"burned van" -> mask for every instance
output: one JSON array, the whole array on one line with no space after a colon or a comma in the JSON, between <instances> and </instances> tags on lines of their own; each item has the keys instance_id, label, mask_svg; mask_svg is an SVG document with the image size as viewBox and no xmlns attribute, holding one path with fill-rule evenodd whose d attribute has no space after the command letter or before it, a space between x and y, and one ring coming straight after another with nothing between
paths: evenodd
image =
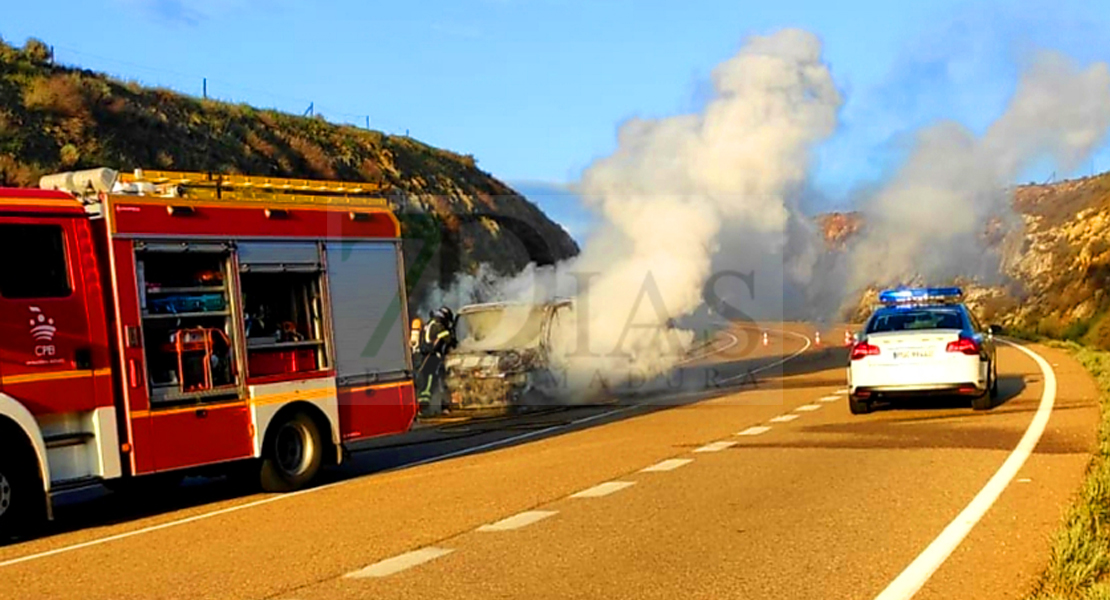
<instances>
[{"instance_id":1,"label":"burned van","mask_svg":"<svg viewBox=\"0 0 1110 600\"><path fill-rule=\"evenodd\" d=\"M559 385L559 377L552 365L552 331L570 317L572 300L560 300L543 304L493 303L470 305L459 310L456 333L460 344L446 359L446 382L453 406L463 409L498 409L534 407L549 402Z\"/></svg>"}]
</instances>

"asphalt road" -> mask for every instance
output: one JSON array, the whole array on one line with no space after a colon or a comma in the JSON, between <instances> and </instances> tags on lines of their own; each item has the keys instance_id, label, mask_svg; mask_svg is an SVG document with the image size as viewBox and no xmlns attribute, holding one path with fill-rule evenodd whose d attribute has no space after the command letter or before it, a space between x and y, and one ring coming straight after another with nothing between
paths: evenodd
<instances>
[{"instance_id":1,"label":"asphalt road","mask_svg":"<svg viewBox=\"0 0 1110 600\"><path fill-rule=\"evenodd\" d=\"M993 410L976 414L963 402L941 400L889 407L867 416L850 416L844 395L844 349L815 344L812 329L792 324L763 346L757 333L737 332L736 345L684 366L679 382L610 404L572 407L488 422L440 425L379 442L328 474L326 484L302 493L280 496L245 493L230 482L192 481L169 496L120 498L108 493L64 504L46 536L0 548L0 598L329 598L876 598L939 538L986 486L1000 492L955 549L926 578L916 598L1021 598L1047 559L1050 537L1079 482L1094 445L1098 412L1095 386L1079 365L1060 351L1034 346L1057 382L1052 413L1045 412L1046 374L1033 358L1010 346L1000 349L1001 398ZM1010 479L994 477L1013 457L1039 414L1050 417L1031 454ZM842 331L828 330L824 342L839 342Z\"/></svg>"}]
</instances>

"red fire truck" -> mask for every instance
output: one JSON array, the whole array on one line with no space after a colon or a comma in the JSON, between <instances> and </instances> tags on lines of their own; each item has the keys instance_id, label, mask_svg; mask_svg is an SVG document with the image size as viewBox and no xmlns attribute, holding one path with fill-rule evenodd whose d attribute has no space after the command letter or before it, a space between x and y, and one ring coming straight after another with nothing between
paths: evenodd
<instances>
[{"instance_id":1,"label":"red fire truck","mask_svg":"<svg viewBox=\"0 0 1110 600\"><path fill-rule=\"evenodd\" d=\"M184 473L200 467L253 459L263 490L290 491L308 484L323 464L338 463L351 441L407 431L417 411L413 389L399 223L376 187L367 184L151 171L128 173L99 169L43 177L39 189L0 189L0 536L51 512L51 495L78 487L159 473Z\"/></svg>"}]
</instances>

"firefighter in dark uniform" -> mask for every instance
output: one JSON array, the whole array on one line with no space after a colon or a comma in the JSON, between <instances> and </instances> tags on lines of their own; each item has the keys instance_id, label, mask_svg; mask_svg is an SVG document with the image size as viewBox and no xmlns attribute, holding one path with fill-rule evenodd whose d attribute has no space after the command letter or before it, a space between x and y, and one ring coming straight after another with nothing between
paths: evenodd
<instances>
[{"instance_id":1,"label":"firefighter in dark uniform","mask_svg":"<svg viewBox=\"0 0 1110 600\"><path fill-rule=\"evenodd\" d=\"M453 312L446 306L432 312L421 334L419 346L423 359L417 374L417 385L418 399L422 414L429 415L440 414L448 406L445 401L446 391L444 383L445 370L444 365L447 353L457 345L455 337L455 318Z\"/></svg>"}]
</instances>

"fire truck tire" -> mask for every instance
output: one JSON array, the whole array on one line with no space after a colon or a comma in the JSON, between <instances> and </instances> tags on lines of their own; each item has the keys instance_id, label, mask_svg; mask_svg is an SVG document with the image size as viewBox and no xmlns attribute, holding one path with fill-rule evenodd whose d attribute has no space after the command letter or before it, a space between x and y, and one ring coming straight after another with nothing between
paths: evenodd
<instances>
[{"instance_id":1,"label":"fire truck tire","mask_svg":"<svg viewBox=\"0 0 1110 600\"><path fill-rule=\"evenodd\" d=\"M323 462L324 450L323 438L315 421L305 413L299 411L274 427L264 448L261 472L261 485L264 490L270 492L289 492L303 488L311 482L319 472Z\"/></svg>"},{"instance_id":2,"label":"fire truck tire","mask_svg":"<svg viewBox=\"0 0 1110 600\"><path fill-rule=\"evenodd\" d=\"M27 445L16 442L0 442L0 540L30 532L45 520L45 499L41 481L36 469L37 465L34 454Z\"/></svg>"}]
</instances>

